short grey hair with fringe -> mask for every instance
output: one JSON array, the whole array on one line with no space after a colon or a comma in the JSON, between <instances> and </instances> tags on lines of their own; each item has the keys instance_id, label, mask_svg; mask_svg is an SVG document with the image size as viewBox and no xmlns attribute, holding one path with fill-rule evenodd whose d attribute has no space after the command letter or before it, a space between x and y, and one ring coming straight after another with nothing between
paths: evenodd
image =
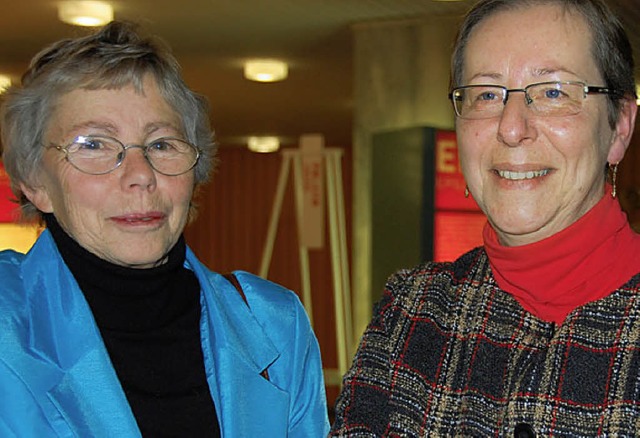
<instances>
[{"instance_id":1,"label":"short grey hair with fringe","mask_svg":"<svg viewBox=\"0 0 640 438\"><path fill-rule=\"evenodd\" d=\"M40 220L41 214L20 189L21 184L31 188L35 182L42 162L44 134L59 97L76 89L116 89L130 85L141 91L144 78L150 73L155 79L163 97L181 119L186 140L200 149L201 156L194 170L196 186L207 181L214 166L216 148L209 120L209 107L205 98L191 90L182 79L180 66L166 45L160 39L143 36L134 23L114 21L92 34L78 38L61 40L44 49L34 57L19 86L11 87L4 96L0 117L0 125L4 165L11 182L12 190L21 208L21 219L25 221Z\"/></svg>"},{"instance_id":2,"label":"short grey hair with fringe","mask_svg":"<svg viewBox=\"0 0 640 438\"><path fill-rule=\"evenodd\" d=\"M461 86L464 75L464 56L467 44L472 33L476 26L490 16L502 11L541 5L559 5L565 12L576 13L583 18L591 30L592 43L591 48L592 55L604 81L604 86L608 88L622 91L622 95L608 94L608 112L609 124L613 128L616 124L621 106L621 99L635 99L634 62L631 44L621 22L602 0L480 0L469 10L460 27L453 51L451 70L451 88Z\"/></svg>"}]
</instances>

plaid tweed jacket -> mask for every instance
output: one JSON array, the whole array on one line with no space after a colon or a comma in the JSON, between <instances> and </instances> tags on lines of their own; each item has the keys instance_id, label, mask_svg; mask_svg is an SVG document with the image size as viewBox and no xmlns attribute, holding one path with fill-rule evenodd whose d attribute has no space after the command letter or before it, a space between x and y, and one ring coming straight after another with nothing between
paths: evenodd
<instances>
[{"instance_id":1,"label":"plaid tweed jacket","mask_svg":"<svg viewBox=\"0 0 640 438\"><path fill-rule=\"evenodd\" d=\"M400 271L390 278L381 301L363 337L351 369L345 376L343 389L337 403L336 419L330 437L507 437L514 436L591 436L626 437L640 435L640 274L607 297L574 310L561 326L543 321L526 312L511 295L498 288L493 278L486 253L479 247L452 263L428 263L409 270Z\"/></svg>"}]
</instances>

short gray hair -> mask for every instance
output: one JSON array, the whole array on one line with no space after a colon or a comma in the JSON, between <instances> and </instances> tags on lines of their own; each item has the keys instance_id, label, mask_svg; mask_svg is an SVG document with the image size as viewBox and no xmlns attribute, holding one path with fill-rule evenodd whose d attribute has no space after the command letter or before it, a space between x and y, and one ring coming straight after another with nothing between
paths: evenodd
<instances>
[{"instance_id":1,"label":"short gray hair","mask_svg":"<svg viewBox=\"0 0 640 438\"><path fill-rule=\"evenodd\" d=\"M635 98L634 64L632 48L627 35L620 21L604 2L600 0L479 0L467 14L459 30L453 51L451 71L452 75L451 84L452 88L462 85L465 49L471 34L477 25L485 19L498 12L543 4L560 5L565 11L577 13L583 17L591 30L592 44L592 55L604 81L604 86L611 89L620 90L621 94L608 94L609 121L611 128L615 126L623 98Z\"/></svg>"},{"instance_id":2,"label":"short gray hair","mask_svg":"<svg viewBox=\"0 0 640 438\"><path fill-rule=\"evenodd\" d=\"M165 100L181 118L186 139L201 151L201 156L195 168L195 184L199 185L207 180L213 168L216 148L209 122L209 106L205 98L189 89L182 78L179 64L166 45L157 38L142 36L134 23L114 21L90 35L78 38L61 40L44 49L34 57L22 80L22 86L11 87L6 93L0 114L0 125L4 164L11 181L12 190L21 207L21 216L23 220L41 219L41 214L22 192L20 185L31 186L42 163L44 134L58 97L77 88L91 89L118 88L130 85L141 91L144 78L148 73L154 77Z\"/></svg>"}]
</instances>

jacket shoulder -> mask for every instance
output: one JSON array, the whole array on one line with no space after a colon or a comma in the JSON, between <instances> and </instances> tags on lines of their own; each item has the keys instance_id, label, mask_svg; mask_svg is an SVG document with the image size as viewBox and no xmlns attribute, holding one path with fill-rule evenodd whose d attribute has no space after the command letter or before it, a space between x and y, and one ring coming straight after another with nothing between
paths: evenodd
<instances>
[{"instance_id":1,"label":"jacket shoulder","mask_svg":"<svg viewBox=\"0 0 640 438\"><path fill-rule=\"evenodd\" d=\"M292 291L278 284L248 272L236 269L233 273L240 285L246 299L245 303L248 307L248 311L266 331L271 337L278 333L281 337L288 338L298 329L308 330L309 322L305 309L297 295ZM206 293L212 293L216 298L217 302L228 309L238 305L242 300L235 288L222 274L210 270L197 260L192 253L188 253L190 267L195 270L201 282L205 281L211 286L204 289Z\"/></svg>"},{"instance_id":2,"label":"jacket shoulder","mask_svg":"<svg viewBox=\"0 0 640 438\"><path fill-rule=\"evenodd\" d=\"M281 285L244 271L233 271L238 280L246 297L246 300L250 310L267 331L273 333L274 327L281 327L281 333L293 333L293 327L298 325L298 329L307 329L309 322L306 311L297 294Z\"/></svg>"},{"instance_id":3,"label":"jacket shoulder","mask_svg":"<svg viewBox=\"0 0 640 438\"><path fill-rule=\"evenodd\" d=\"M272 305L290 307L296 307L299 303L298 296L292 291L279 284L245 271L234 271L233 273L238 280L245 294L250 307L257 305Z\"/></svg>"},{"instance_id":4,"label":"jacket shoulder","mask_svg":"<svg viewBox=\"0 0 640 438\"><path fill-rule=\"evenodd\" d=\"M0 272L5 279L4 275L10 276L19 275L20 266L26 255L12 250L4 250L0 252Z\"/></svg>"},{"instance_id":5,"label":"jacket shoulder","mask_svg":"<svg viewBox=\"0 0 640 438\"><path fill-rule=\"evenodd\" d=\"M454 261L448 262L426 262L415 266L409 269L403 269L396 272L389 277L386 289L393 291L403 284L421 285L430 284L438 284L443 285L444 283L457 284L468 281L471 276L475 275L474 271L488 263L486 253L482 247L477 247L462 255Z\"/></svg>"},{"instance_id":6,"label":"jacket shoulder","mask_svg":"<svg viewBox=\"0 0 640 438\"><path fill-rule=\"evenodd\" d=\"M0 283L0 316L5 315L8 310L15 309L18 302L24 300L24 288L22 284L22 277L21 268L25 255L21 253L11 250L0 251L0 277L2 280Z\"/></svg>"}]
</instances>

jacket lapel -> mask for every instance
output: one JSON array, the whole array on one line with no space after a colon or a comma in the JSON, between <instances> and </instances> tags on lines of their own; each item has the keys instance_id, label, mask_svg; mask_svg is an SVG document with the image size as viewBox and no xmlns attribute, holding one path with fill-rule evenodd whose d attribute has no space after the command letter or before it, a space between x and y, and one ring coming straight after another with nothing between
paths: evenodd
<instances>
[{"instance_id":1,"label":"jacket lapel","mask_svg":"<svg viewBox=\"0 0 640 438\"><path fill-rule=\"evenodd\" d=\"M30 314L38 316L30 321L30 329L28 344L32 365L40 368L39 373L25 373L23 379L41 402L44 414L60 435L67 435L69 430L80 436L140 436L138 428L112 366L88 305L67 267L63 264L49 233L46 229L23 263L23 276L29 296ZM19 370L28 369L21 366Z\"/></svg>"},{"instance_id":2,"label":"jacket lapel","mask_svg":"<svg viewBox=\"0 0 640 438\"><path fill-rule=\"evenodd\" d=\"M29 295L29 314L39 315L32 320L27 349L23 362L15 364L14 369L25 371L21 378L39 401L44 415L59 436L105 436L139 437L140 433L85 299L68 269L61 260L49 233L46 229L22 265L25 286ZM201 297L202 313L201 333L207 378L217 410L223 436L287 436L289 395L278 388L273 381L268 381L259 374L278 358L279 353L238 293L222 276L208 272L188 249L187 262L199 278L203 292ZM35 373L28 372L35 367L40 370Z\"/></svg>"},{"instance_id":3,"label":"jacket lapel","mask_svg":"<svg viewBox=\"0 0 640 438\"><path fill-rule=\"evenodd\" d=\"M288 393L279 389L273 381L265 379L260 373L278 359L279 353L266 333L238 292L223 276L205 271L189 249L186 257L190 268L194 270L200 281L203 292L202 297L202 341L207 377L216 406L223 436L273 436L286 437L290 402Z\"/></svg>"},{"instance_id":4,"label":"jacket lapel","mask_svg":"<svg viewBox=\"0 0 640 438\"><path fill-rule=\"evenodd\" d=\"M248 363L232 349L225 348L217 352L219 356L215 368L215 376L209 376L209 380L215 380L215 386L210 383L211 387L217 389L219 402L216 402L221 428L224 437L287 437L289 403L289 395L261 376L256 368Z\"/></svg>"},{"instance_id":5,"label":"jacket lapel","mask_svg":"<svg viewBox=\"0 0 640 438\"><path fill-rule=\"evenodd\" d=\"M60 413L68 421L68 425L76 437L139 437L140 433L123 391L111 366L108 358L103 350L96 348L87 353L65 372L61 380L49 392L49 397Z\"/></svg>"}]
</instances>

